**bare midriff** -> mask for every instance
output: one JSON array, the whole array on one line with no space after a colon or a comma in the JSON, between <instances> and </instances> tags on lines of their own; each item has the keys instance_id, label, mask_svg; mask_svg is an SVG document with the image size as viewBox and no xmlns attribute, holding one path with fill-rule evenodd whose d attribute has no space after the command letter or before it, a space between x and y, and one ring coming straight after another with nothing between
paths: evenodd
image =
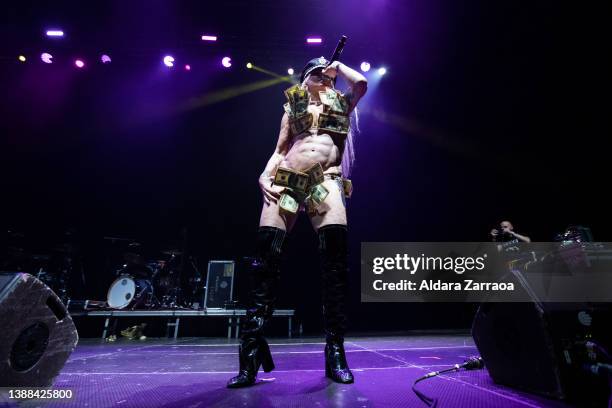
<instances>
[{"instance_id":1,"label":"bare midriff","mask_svg":"<svg viewBox=\"0 0 612 408\"><path fill-rule=\"evenodd\" d=\"M319 162L326 174L341 174L341 162L343 154L345 142L345 136L333 136L327 133L319 133L319 129L312 128L307 131L292 137L292 144L289 151L279 166L289 168L299 171L304 171ZM314 114L313 123L317 123L318 115L322 108L322 105L309 105L309 111Z\"/></svg>"}]
</instances>

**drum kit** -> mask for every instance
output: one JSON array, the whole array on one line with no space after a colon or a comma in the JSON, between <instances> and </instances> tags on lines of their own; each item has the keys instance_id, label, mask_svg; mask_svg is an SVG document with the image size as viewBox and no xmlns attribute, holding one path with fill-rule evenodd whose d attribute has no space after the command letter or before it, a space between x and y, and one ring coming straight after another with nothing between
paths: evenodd
<instances>
[{"instance_id":1,"label":"drum kit","mask_svg":"<svg viewBox=\"0 0 612 408\"><path fill-rule=\"evenodd\" d=\"M116 278L109 287L107 294L107 304L109 308L133 310L137 309L184 308L189 306L189 300L183 294L181 277L184 266L183 251L176 249L163 250L152 260L147 259L143 247L140 243L132 241L128 245L122 257L123 264L115 269Z\"/></svg>"},{"instance_id":2,"label":"drum kit","mask_svg":"<svg viewBox=\"0 0 612 408\"><path fill-rule=\"evenodd\" d=\"M185 250L173 248L153 252L135 240L119 237L103 237L103 242L94 239L96 252L91 257L91 251L86 253L78 246L75 233L71 231L65 232L56 237L40 237L36 234L27 234L11 230L0 232L0 270L26 272L36 277L52 289L66 305L74 307L81 304L85 308L106 308L130 310L137 309L163 309L189 308L203 296L203 281L194 257L185 256ZM84 298L89 295L99 299L105 295L101 293L96 294L92 285L107 285L109 281L104 276L114 279L106 292L106 300L74 300ZM84 269L91 269L95 272L89 276L90 281L86 286ZM78 242L84 241L79 237ZM95 282L90 280L97 278Z\"/></svg>"}]
</instances>

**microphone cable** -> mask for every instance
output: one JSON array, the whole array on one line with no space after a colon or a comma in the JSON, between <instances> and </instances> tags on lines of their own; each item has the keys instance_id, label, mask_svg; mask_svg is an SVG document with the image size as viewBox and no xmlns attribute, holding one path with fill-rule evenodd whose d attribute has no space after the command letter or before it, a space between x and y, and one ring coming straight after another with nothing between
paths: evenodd
<instances>
[{"instance_id":1,"label":"microphone cable","mask_svg":"<svg viewBox=\"0 0 612 408\"><path fill-rule=\"evenodd\" d=\"M435 408L437 407L438 398L433 398L426 395L422 392L416 389L416 385L420 382L437 376L445 373L458 371L462 369L469 370L481 369L484 368L484 360L479 356L473 356L465 360L463 364L455 364L454 366L438 371L431 372L419 378L413 383L412 388L413 391L421 401L425 403L428 407Z\"/></svg>"}]
</instances>

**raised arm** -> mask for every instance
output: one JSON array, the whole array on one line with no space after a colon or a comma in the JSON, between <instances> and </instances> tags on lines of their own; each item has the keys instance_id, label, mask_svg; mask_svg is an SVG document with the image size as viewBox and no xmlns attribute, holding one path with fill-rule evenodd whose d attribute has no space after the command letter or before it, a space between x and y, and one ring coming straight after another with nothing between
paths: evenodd
<instances>
[{"instance_id":1,"label":"raised arm","mask_svg":"<svg viewBox=\"0 0 612 408\"><path fill-rule=\"evenodd\" d=\"M522 235L514 232L515 231L508 231L512 236L522 242L526 242L527 243L531 242L531 239L527 236Z\"/></svg>"},{"instance_id":2,"label":"raised arm","mask_svg":"<svg viewBox=\"0 0 612 408\"><path fill-rule=\"evenodd\" d=\"M330 66L323 70L323 73L332 76L335 72L344 79L349 84L349 90L345 93L345 97L349 100L349 113L353 110L359 101L367 91L367 79L362 74L355 70L338 61L334 61Z\"/></svg>"},{"instance_id":3,"label":"raised arm","mask_svg":"<svg viewBox=\"0 0 612 408\"><path fill-rule=\"evenodd\" d=\"M281 188L273 186L272 183L274 176L276 170L287 154L290 146L290 133L289 122L287 113L284 113L281 122L279 136L275 150L266 165L262 173L259 178L259 184L264 196L264 200L268 205L271 200L276 201L280 195Z\"/></svg>"}]
</instances>

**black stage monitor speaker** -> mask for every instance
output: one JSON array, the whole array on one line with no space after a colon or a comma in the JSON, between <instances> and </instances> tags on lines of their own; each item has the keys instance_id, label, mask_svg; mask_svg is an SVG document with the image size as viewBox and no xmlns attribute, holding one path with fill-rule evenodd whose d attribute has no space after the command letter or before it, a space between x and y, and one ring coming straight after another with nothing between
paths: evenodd
<instances>
[{"instance_id":1,"label":"black stage monitor speaker","mask_svg":"<svg viewBox=\"0 0 612 408\"><path fill-rule=\"evenodd\" d=\"M473 322L472 335L492 379L496 383L559 399L567 399L578 402L580 406L596 406L607 401L610 392L608 380L604 375L598 376L588 372L588 367L595 364L589 351L589 342L594 342L603 347L609 347L610 306L567 303L483 303L479 308Z\"/></svg>"},{"instance_id":2,"label":"black stage monitor speaker","mask_svg":"<svg viewBox=\"0 0 612 408\"><path fill-rule=\"evenodd\" d=\"M235 265L235 261L215 260L210 260L208 266L204 304L205 308L223 308L232 301L233 292Z\"/></svg>"},{"instance_id":3,"label":"black stage monitor speaker","mask_svg":"<svg viewBox=\"0 0 612 408\"><path fill-rule=\"evenodd\" d=\"M73 322L64 305L51 289L30 274L0 272L0 329L3 333L0 337L0 387L45 387L50 386L77 344L78 336Z\"/></svg>"}]
</instances>

